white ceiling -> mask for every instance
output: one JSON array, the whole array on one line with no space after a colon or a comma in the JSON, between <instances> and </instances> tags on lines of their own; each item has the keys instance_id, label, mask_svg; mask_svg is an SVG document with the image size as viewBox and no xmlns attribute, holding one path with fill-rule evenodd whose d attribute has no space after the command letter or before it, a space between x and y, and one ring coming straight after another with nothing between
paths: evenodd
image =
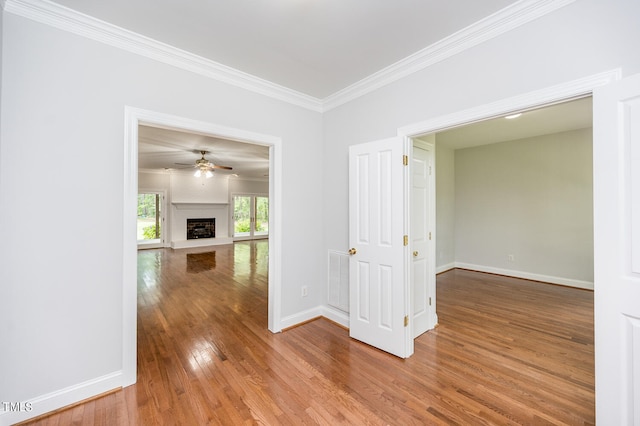
<instances>
[{"instance_id":1,"label":"white ceiling","mask_svg":"<svg viewBox=\"0 0 640 426\"><path fill-rule=\"evenodd\" d=\"M424 49L517 2L511 0L192 0L55 0L56 3L133 32L170 45L232 68L318 99L324 99ZM176 168L175 163L192 163L200 156L196 152L202 150L211 151L206 157L217 164L231 166L240 178L263 179L268 172L268 148L171 130L141 127L139 145L139 169ZM474 145L511 140L591 126L591 107L590 100L556 106L550 110L530 111L512 123L500 118L437 134L439 143L458 149Z\"/></svg>"},{"instance_id":2,"label":"white ceiling","mask_svg":"<svg viewBox=\"0 0 640 426\"><path fill-rule=\"evenodd\" d=\"M138 138L139 154L138 168L144 170L167 169L176 170L195 171L192 167L180 165L175 163L194 165L196 160L201 157L200 151L209 151L204 157L216 165L229 166L234 170L215 170L216 174L236 176L243 179L262 180L268 180L269 164L269 148L264 146L221 139L198 134L146 126L139 126Z\"/></svg>"},{"instance_id":3,"label":"white ceiling","mask_svg":"<svg viewBox=\"0 0 640 426\"><path fill-rule=\"evenodd\" d=\"M522 139L573 130L592 127L592 97L587 97L581 99L523 112L520 117L513 119L507 119L500 117L437 133L437 146L444 145L453 149L459 149L488 144Z\"/></svg>"},{"instance_id":4,"label":"white ceiling","mask_svg":"<svg viewBox=\"0 0 640 426\"><path fill-rule=\"evenodd\" d=\"M510 0L229 0L54 0L59 4L126 29L299 92L321 99L349 86L516 2Z\"/></svg>"}]
</instances>

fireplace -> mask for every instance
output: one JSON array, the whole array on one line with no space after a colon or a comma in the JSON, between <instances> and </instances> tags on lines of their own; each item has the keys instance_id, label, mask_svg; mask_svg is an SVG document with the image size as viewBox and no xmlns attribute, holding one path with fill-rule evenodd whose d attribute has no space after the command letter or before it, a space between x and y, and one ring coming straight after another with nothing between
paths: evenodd
<instances>
[{"instance_id":1,"label":"fireplace","mask_svg":"<svg viewBox=\"0 0 640 426\"><path fill-rule=\"evenodd\" d=\"M215 236L215 218L194 218L192 219L187 219L187 240L193 239L214 238Z\"/></svg>"}]
</instances>

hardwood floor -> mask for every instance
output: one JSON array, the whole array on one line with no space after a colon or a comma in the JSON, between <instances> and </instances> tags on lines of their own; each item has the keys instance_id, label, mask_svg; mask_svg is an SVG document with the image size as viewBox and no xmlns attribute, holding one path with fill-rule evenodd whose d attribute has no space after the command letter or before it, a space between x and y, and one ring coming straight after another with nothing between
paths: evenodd
<instances>
[{"instance_id":1,"label":"hardwood floor","mask_svg":"<svg viewBox=\"0 0 640 426\"><path fill-rule=\"evenodd\" d=\"M415 339L415 354L405 361L348 338L348 331L322 318L276 335L267 331L267 242L258 241L206 249L172 250L168 249L148 250L139 252L138 384L28 423L36 425L147 425L264 424L268 425L333 424L438 424L447 425L524 424L538 425L557 424L594 424L593 292L462 270L452 270L437 277L439 327Z\"/></svg>"}]
</instances>

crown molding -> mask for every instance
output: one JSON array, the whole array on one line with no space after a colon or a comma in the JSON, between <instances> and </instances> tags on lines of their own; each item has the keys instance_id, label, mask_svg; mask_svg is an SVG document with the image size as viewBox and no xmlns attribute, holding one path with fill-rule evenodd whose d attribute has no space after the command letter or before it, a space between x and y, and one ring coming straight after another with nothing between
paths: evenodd
<instances>
[{"instance_id":1,"label":"crown molding","mask_svg":"<svg viewBox=\"0 0 640 426\"><path fill-rule=\"evenodd\" d=\"M4 10L11 13L112 46L226 83L269 97L312 110L320 112L322 108L321 100L254 76L158 41L152 39L46 0L5 0Z\"/></svg>"},{"instance_id":2,"label":"crown molding","mask_svg":"<svg viewBox=\"0 0 640 426\"><path fill-rule=\"evenodd\" d=\"M318 112L325 112L330 110L446 59L458 53L482 43L574 2L575 0L521 0L416 53L381 70L358 82L323 99L319 99L268 81L119 27L46 0L0 0L5 11L149 58L272 98Z\"/></svg>"},{"instance_id":3,"label":"crown molding","mask_svg":"<svg viewBox=\"0 0 640 426\"><path fill-rule=\"evenodd\" d=\"M507 32L574 2L576 0L521 0L435 43L416 53L405 58L322 100L323 111L330 110L373 91L444 60L454 55Z\"/></svg>"}]
</instances>

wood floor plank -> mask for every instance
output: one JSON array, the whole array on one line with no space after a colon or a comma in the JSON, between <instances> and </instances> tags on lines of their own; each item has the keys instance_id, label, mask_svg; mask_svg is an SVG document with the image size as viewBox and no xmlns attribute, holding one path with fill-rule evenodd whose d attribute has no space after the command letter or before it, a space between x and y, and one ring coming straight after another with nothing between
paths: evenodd
<instances>
[{"instance_id":1,"label":"wood floor plank","mask_svg":"<svg viewBox=\"0 0 640 426\"><path fill-rule=\"evenodd\" d=\"M593 292L465 270L452 270L437 277L438 327L415 339L415 355L403 360L349 338L347 330L323 318L277 334L267 331L268 242L259 241L207 248L178 250L164 249L139 251L138 260L138 384L25 424L130 425L297 425L302 424L345 425L517 425L594 425Z\"/></svg>"}]
</instances>

